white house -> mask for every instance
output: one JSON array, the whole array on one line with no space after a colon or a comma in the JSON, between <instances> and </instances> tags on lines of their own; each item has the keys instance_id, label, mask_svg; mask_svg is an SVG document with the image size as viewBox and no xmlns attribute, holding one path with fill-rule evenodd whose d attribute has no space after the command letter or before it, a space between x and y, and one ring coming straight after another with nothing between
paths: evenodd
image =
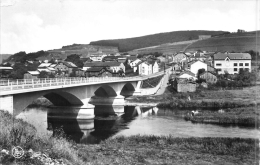
<instances>
[{"instance_id":1,"label":"white house","mask_svg":"<svg viewBox=\"0 0 260 165\"><path fill-rule=\"evenodd\" d=\"M154 61L150 60L147 60L149 61L143 61L137 64L138 66L139 75L147 75L151 74L156 73L159 71L159 66L157 62L158 61L152 60Z\"/></svg>"},{"instance_id":2,"label":"white house","mask_svg":"<svg viewBox=\"0 0 260 165\"><path fill-rule=\"evenodd\" d=\"M193 73L189 71L185 71L181 73L180 74L178 77L179 78L183 78L195 80L197 79L194 73Z\"/></svg>"},{"instance_id":3,"label":"white house","mask_svg":"<svg viewBox=\"0 0 260 165\"><path fill-rule=\"evenodd\" d=\"M239 70L243 70L241 69L248 70L250 73L251 71L251 55L247 53L216 53L218 54L214 54L213 60L214 66L219 74L224 74L225 72L229 72L227 73L232 74L239 73Z\"/></svg>"},{"instance_id":4,"label":"white house","mask_svg":"<svg viewBox=\"0 0 260 165\"><path fill-rule=\"evenodd\" d=\"M133 68L133 71L136 72L138 68L137 64L141 62L141 60L139 59L137 59L131 62L130 63L131 68Z\"/></svg>"},{"instance_id":5,"label":"white house","mask_svg":"<svg viewBox=\"0 0 260 165\"><path fill-rule=\"evenodd\" d=\"M198 60L199 61L193 61L189 63L190 69L191 72L195 74L196 77L197 74L199 69L205 69L206 72L207 70L207 64L203 62Z\"/></svg>"}]
</instances>

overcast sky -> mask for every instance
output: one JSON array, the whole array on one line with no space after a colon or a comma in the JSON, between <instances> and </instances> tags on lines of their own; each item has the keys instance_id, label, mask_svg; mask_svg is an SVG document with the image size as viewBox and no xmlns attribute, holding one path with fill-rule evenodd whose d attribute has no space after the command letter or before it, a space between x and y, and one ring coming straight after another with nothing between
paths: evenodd
<instances>
[{"instance_id":1,"label":"overcast sky","mask_svg":"<svg viewBox=\"0 0 260 165\"><path fill-rule=\"evenodd\" d=\"M179 0L1 0L1 22L0 37L1 41L0 54L8 53L12 54L20 51L33 52L41 50L48 50L58 48L75 43L83 44L87 44L92 41L107 39L127 38L140 36L157 33L184 30L221 30L233 32L240 28L249 31L259 30L259 17L257 18L260 8L258 0L192 0L181 1Z\"/></svg>"}]
</instances>

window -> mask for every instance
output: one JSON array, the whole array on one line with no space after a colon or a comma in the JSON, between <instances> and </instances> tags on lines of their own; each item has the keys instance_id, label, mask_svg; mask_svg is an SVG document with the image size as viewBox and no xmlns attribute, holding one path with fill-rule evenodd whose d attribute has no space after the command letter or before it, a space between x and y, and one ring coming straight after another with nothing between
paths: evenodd
<instances>
[{"instance_id":1,"label":"window","mask_svg":"<svg viewBox=\"0 0 260 165\"><path fill-rule=\"evenodd\" d=\"M217 63L216 66L221 66L221 63Z\"/></svg>"},{"instance_id":2,"label":"window","mask_svg":"<svg viewBox=\"0 0 260 165\"><path fill-rule=\"evenodd\" d=\"M238 69L236 68L234 68L234 71L238 71Z\"/></svg>"},{"instance_id":3,"label":"window","mask_svg":"<svg viewBox=\"0 0 260 165\"><path fill-rule=\"evenodd\" d=\"M249 68L245 68L245 71L249 71Z\"/></svg>"},{"instance_id":4,"label":"window","mask_svg":"<svg viewBox=\"0 0 260 165\"><path fill-rule=\"evenodd\" d=\"M234 66L237 66L237 63L234 63Z\"/></svg>"},{"instance_id":5,"label":"window","mask_svg":"<svg viewBox=\"0 0 260 165\"><path fill-rule=\"evenodd\" d=\"M249 63L245 63L245 66L249 66Z\"/></svg>"},{"instance_id":6,"label":"window","mask_svg":"<svg viewBox=\"0 0 260 165\"><path fill-rule=\"evenodd\" d=\"M218 72L222 70L221 69L217 69Z\"/></svg>"},{"instance_id":7,"label":"window","mask_svg":"<svg viewBox=\"0 0 260 165\"><path fill-rule=\"evenodd\" d=\"M243 66L243 63L239 63L239 66Z\"/></svg>"}]
</instances>

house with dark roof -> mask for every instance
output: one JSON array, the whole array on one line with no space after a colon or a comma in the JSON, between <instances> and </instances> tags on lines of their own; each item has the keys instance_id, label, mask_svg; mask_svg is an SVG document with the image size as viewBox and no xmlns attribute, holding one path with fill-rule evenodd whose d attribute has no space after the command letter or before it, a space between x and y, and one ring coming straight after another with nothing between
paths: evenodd
<instances>
[{"instance_id":1,"label":"house with dark roof","mask_svg":"<svg viewBox=\"0 0 260 165\"><path fill-rule=\"evenodd\" d=\"M92 67L85 71L85 77L115 77L119 76L119 73L117 72L113 72L112 70L108 69L105 67Z\"/></svg>"},{"instance_id":2,"label":"house with dark roof","mask_svg":"<svg viewBox=\"0 0 260 165\"><path fill-rule=\"evenodd\" d=\"M232 74L239 73L240 70L249 70L247 71L251 72L251 55L248 53L215 53L213 57L214 68L216 68L218 73L221 74L225 74L225 72Z\"/></svg>"}]
</instances>

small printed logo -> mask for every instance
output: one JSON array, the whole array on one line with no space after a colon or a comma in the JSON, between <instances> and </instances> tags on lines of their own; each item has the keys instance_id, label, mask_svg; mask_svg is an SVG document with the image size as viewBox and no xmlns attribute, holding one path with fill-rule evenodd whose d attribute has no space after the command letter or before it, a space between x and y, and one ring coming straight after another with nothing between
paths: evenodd
<instances>
[{"instance_id":1,"label":"small printed logo","mask_svg":"<svg viewBox=\"0 0 260 165\"><path fill-rule=\"evenodd\" d=\"M12 151L12 155L17 159L21 158L24 154L24 150L19 146L17 146L13 148Z\"/></svg>"}]
</instances>

